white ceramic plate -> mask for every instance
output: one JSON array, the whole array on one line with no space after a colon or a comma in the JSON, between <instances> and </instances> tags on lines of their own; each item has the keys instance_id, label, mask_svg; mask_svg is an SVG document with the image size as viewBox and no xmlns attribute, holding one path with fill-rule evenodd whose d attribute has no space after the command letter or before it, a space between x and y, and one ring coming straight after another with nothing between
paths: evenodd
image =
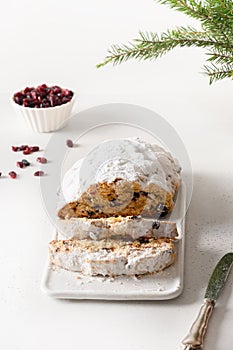
<instances>
[{"instance_id":1,"label":"white ceramic plate","mask_svg":"<svg viewBox=\"0 0 233 350\"><path fill-rule=\"evenodd\" d=\"M55 298L78 299L134 300L163 300L175 298L182 292L183 286L184 250L184 243L185 237L184 233L185 227L185 188L183 184L179 190L172 218L176 221L179 234L179 238L175 244L177 258L175 264L169 267L163 271L155 274L143 276L139 278L126 276L113 278L97 277L87 277L75 272L68 271L58 268L55 269L47 262L43 278L41 287L44 292L50 296ZM56 236L56 232L52 238L53 240Z\"/></svg>"}]
</instances>

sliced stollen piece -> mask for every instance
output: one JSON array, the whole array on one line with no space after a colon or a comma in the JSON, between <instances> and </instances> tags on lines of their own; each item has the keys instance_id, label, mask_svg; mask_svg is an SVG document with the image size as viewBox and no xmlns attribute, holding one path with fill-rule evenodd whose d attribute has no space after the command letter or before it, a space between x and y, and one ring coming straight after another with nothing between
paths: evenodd
<instances>
[{"instance_id":1,"label":"sliced stollen piece","mask_svg":"<svg viewBox=\"0 0 233 350\"><path fill-rule=\"evenodd\" d=\"M158 272L171 265L175 260L175 252L173 243L166 239L161 239L157 240L151 239L147 239L143 241L135 241L131 242L108 240L95 241L91 240L81 240L71 239L69 240L53 240L49 245L50 260L51 264L68 270L80 272L85 275L89 275L94 276L99 275L106 276L129 275L134 275Z\"/></svg>"},{"instance_id":2,"label":"sliced stollen piece","mask_svg":"<svg viewBox=\"0 0 233 350\"><path fill-rule=\"evenodd\" d=\"M140 217L132 217L134 216L122 217L113 217L102 219L74 218L67 220L59 220L59 230L61 234L68 238L101 240L102 239L111 238L119 240L121 239L126 240L135 240L141 237L162 238L176 239L178 236L177 227L175 222L155 220L156 219L147 219Z\"/></svg>"}]
</instances>

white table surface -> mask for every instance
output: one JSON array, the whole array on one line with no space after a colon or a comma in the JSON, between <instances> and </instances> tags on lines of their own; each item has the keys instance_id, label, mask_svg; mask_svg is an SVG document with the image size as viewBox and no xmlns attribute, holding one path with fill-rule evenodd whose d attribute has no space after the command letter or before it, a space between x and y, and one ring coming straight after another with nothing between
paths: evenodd
<instances>
[{"instance_id":1,"label":"white table surface","mask_svg":"<svg viewBox=\"0 0 233 350\"><path fill-rule=\"evenodd\" d=\"M40 145L43 149L50 138L51 134L37 134L26 128L16 117L9 104L7 95L1 95L1 115L4 120L1 131L0 143L2 152L1 163L1 171L5 174L15 168L20 175L15 181L3 176L1 180L1 201L0 199L2 244L1 257L1 288L0 292L1 314L3 331L0 341L2 348L9 349L60 349L73 346L76 341L79 347L103 349L108 349L110 345L112 349L153 349L156 343L160 349L178 349L180 341L187 331L199 309L207 282L214 265L221 256L232 249L232 216L233 202L232 169L230 164L232 143L231 135L226 130L224 138L216 134L208 136L208 143L202 136L198 126L193 130L185 129L190 136L199 132L199 137L192 146L190 154L194 164L194 190L191 204L187 217L185 266L185 285L183 294L175 300L156 302L114 302L92 301L70 301L54 300L43 294L40 289L41 278L47 256L47 246L52 234L52 226L46 214L41 201L39 179L32 176L37 167L36 164L20 171L15 166L15 162L22 157L20 153L11 152L11 145L30 144ZM212 319L206 339L206 350L231 349L232 343L231 327L233 319L232 273L229 282L220 298ZM216 146L212 152L209 148L216 142L225 147L224 151ZM28 159L35 159L35 154ZM116 343L115 336L119 336Z\"/></svg>"},{"instance_id":2,"label":"white table surface","mask_svg":"<svg viewBox=\"0 0 233 350\"><path fill-rule=\"evenodd\" d=\"M194 191L187 217L184 291L180 297L171 301L149 302L62 301L52 299L41 293L40 284L47 253L47 243L51 236L52 226L44 210L40 197L39 179L32 176L32 167L15 181L5 177L0 178L1 246L0 264L1 282L0 293L1 349L16 350L67 349L72 348L126 350L159 349L168 350L179 349L180 340L185 336L199 309L208 279L216 262L225 253L233 250L233 154L232 81L224 81L209 87L207 79L198 73L205 57L202 50L177 50L157 62L131 62L116 68L108 67L96 71L95 64L103 58L107 47L114 42L124 42L137 35L138 29L159 30L178 24L194 23L192 21L151 1L72 1L67 1L63 4L53 1L42 0L39 7L26 0L21 0L12 13L11 2L5 3L1 13L0 30L5 33L1 40L2 54L0 96L0 170L4 175L15 168L14 163L18 158L10 149L11 145L27 143L45 147L51 134L34 134L18 121L9 103L10 92L26 85L43 82L53 82L73 88L78 94L77 110L81 111L89 107L110 102L123 102L137 104L150 108L163 116L177 130L189 153L192 162L194 179ZM205 344L205 350L232 350L233 299L232 274L219 300L210 323ZM21 39L28 28L34 28L26 33L31 46L21 45ZM48 29L54 28L52 45ZM63 29L55 36L56 29L62 24ZM42 48L47 55L41 57ZM61 41L65 47L61 52Z\"/></svg>"}]
</instances>

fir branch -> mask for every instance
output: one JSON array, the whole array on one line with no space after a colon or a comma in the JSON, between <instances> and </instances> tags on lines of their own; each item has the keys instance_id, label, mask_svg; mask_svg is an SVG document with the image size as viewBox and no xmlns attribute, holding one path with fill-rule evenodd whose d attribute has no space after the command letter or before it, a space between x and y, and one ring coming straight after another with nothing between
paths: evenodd
<instances>
[{"instance_id":1,"label":"fir branch","mask_svg":"<svg viewBox=\"0 0 233 350\"><path fill-rule=\"evenodd\" d=\"M140 37L127 45L114 45L108 50L108 54L104 61L96 66L97 68L101 67L111 62L115 65L126 61L130 59L135 58L140 60L155 59L163 55L176 47L190 47L194 46L199 47L223 47L224 49L225 45L224 42L218 42L207 34L203 32L198 31L191 27L181 27L173 30L169 30L165 32L160 35L153 33L145 32L147 33L139 32Z\"/></svg>"},{"instance_id":2,"label":"fir branch","mask_svg":"<svg viewBox=\"0 0 233 350\"><path fill-rule=\"evenodd\" d=\"M204 66L206 74L210 76L210 83L216 80L220 80L227 77L232 79L233 61L233 0L156 0L177 10L199 21L203 30L199 31L191 27L179 27L175 29L167 31L161 34L146 32L147 33L140 32L139 37L126 45L114 45L108 50L108 54L103 62L97 65L98 68L110 63L115 65L126 61L133 58L139 60L156 59L177 47L198 47L207 48L208 61L212 64Z\"/></svg>"},{"instance_id":3,"label":"fir branch","mask_svg":"<svg viewBox=\"0 0 233 350\"><path fill-rule=\"evenodd\" d=\"M212 51L214 52L209 52L205 54L210 57L207 60L207 61L212 62L214 62L218 64L233 64L233 53L229 53L225 52L222 53L218 51Z\"/></svg>"},{"instance_id":4,"label":"fir branch","mask_svg":"<svg viewBox=\"0 0 233 350\"><path fill-rule=\"evenodd\" d=\"M181 12L182 12L188 16L199 20L206 20L207 14L205 9L202 5L202 1L188 0L157 0L158 2L162 4L167 5L171 8L173 8Z\"/></svg>"},{"instance_id":5,"label":"fir branch","mask_svg":"<svg viewBox=\"0 0 233 350\"><path fill-rule=\"evenodd\" d=\"M212 32L217 37L223 38L227 44L229 48L233 48L233 11L232 0L230 7L225 12L225 8L224 4L225 0L206 0L208 7L207 7L208 16L205 21L201 22L204 29ZM231 15L229 10L231 9Z\"/></svg>"},{"instance_id":6,"label":"fir branch","mask_svg":"<svg viewBox=\"0 0 233 350\"><path fill-rule=\"evenodd\" d=\"M211 84L215 81L224 79L225 78L232 78L233 76L233 64L225 65L221 65L221 67L219 67L214 64L213 64L210 66L204 65L205 73L209 76L210 80L210 84Z\"/></svg>"},{"instance_id":7,"label":"fir branch","mask_svg":"<svg viewBox=\"0 0 233 350\"><path fill-rule=\"evenodd\" d=\"M233 43L233 32L231 29L229 34L228 32L229 26L229 19L232 24L233 4L232 0L228 1L224 0L208 0L204 1L186 0L156 0L161 3L168 5L172 8L176 9L181 12L185 13L187 15L200 21L204 29L211 31L221 38L222 36L226 40L231 47ZM227 20L227 25L225 24Z\"/></svg>"}]
</instances>

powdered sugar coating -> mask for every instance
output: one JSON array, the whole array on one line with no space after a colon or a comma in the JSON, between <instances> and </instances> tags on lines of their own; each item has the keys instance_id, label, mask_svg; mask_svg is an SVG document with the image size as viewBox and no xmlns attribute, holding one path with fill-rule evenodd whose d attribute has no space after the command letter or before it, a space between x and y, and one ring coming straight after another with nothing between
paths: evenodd
<instances>
[{"instance_id":1,"label":"powdered sugar coating","mask_svg":"<svg viewBox=\"0 0 233 350\"><path fill-rule=\"evenodd\" d=\"M83 160L83 158L79 160L66 172L62 182L62 193L66 202L71 202L78 199L80 197L81 193L80 187L79 176L77 176L80 170L81 165Z\"/></svg>"},{"instance_id":2,"label":"powdered sugar coating","mask_svg":"<svg viewBox=\"0 0 233 350\"><path fill-rule=\"evenodd\" d=\"M95 182L113 182L117 177L129 181L137 181L144 187L148 184L153 183L157 184L169 192L173 193L173 188L172 184L181 182L179 173L180 167L178 163L173 158L170 153L166 152L163 148L155 144L151 144L139 139L124 139L124 141L128 143L128 147L122 148L121 153L118 158L110 159L99 167L97 174L96 172Z\"/></svg>"},{"instance_id":3,"label":"powdered sugar coating","mask_svg":"<svg viewBox=\"0 0 233 350\"><path fill-rule=\"evenodd\" d=\"M89 153L86 159L82 159L75 163L73 167L66 173L62 185L62 190L66 202L70 202L78 199L85 187L82 182L82 176L80 175L83 165L88 158L90 160L91 168L94 169L94 174L91 178L92 183L98 183L105 182L110 183L118 179L122 179L128 181L135 181L141 184L142 189L152 183L157 185L174 195L174 189L179 186L181 181L180 172L180 167L177 160L174 159L171 154L158 145L149 143L137 138L129 138L127 139L120 139L105 141L98 145L98 161L95 157L95 149ZM101 157L105 159L101 164Z\"/></svg>"}]
</instances>

